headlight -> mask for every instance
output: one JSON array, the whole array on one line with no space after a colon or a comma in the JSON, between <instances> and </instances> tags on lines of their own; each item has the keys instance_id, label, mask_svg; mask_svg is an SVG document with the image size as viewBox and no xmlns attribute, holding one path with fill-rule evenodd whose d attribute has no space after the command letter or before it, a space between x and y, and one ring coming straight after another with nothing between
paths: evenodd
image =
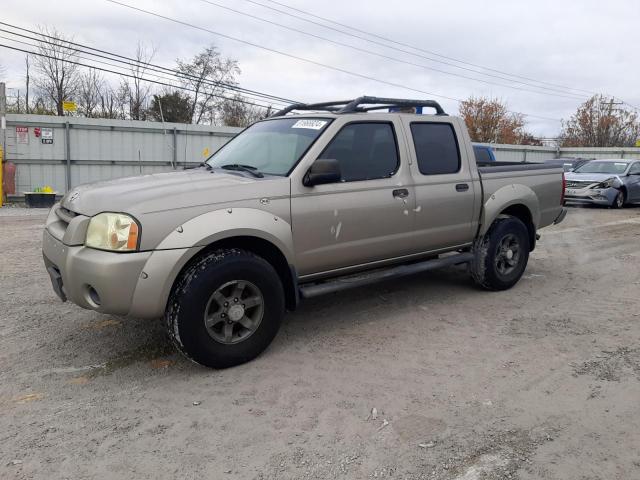
<instances>
[{"instance_id":1,"label":"headlight","mask_svg":"<svg viewBox=\"0 0 640 480\"><path fill-rule=\"evenodd\" d=\"M99 249L115 251L135 251L138 245L139 227L135 220L128 215L116 213L101 213L91 218L87 231L85 246Z\"/></svg>"},{"instance_id":2,"label":"headlight","mask_svg":"<svg viewBox=\"0 0 640 480\"><path fill-rule=\"evenodd\" d=\"M616 179L615 177L612 177L592 187L593 188L598 189L609 188L613 186Z\"/></svg>"}]
</instances>

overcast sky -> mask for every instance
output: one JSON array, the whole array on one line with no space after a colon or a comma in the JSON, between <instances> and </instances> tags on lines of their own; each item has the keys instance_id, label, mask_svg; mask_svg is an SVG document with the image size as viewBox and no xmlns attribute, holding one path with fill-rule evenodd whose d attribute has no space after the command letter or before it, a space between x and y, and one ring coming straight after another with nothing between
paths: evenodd
<instances>
[{"instance_id":1,"label":"overcast sky","mask_svg":"<svg viewBox=\"0 0 640 480\"><path fill-rule=\"evenodd\" d=\"M363 94L412 98L432 98L441 102L447 112L457 112L457 102L440 96L463 99L473 95L496 96L508 102L511 110L547 118L527 117L528 127L535 135L555 136L561 124L553 119L567 118L591 91L612 94L635 106L640 106L638 47L640 43L640 4L637 0L577 1L494 1L460 0L452 1L406 0L402 1L277 0L281 3L417 48L393 45L414 55L349 36L257 5L257 2L304 18L305 14L267 0L210 0L224 6L392 58L383 58L297 33L197 0L117 0L277 51L358 74L341 72L131 10L103 0L64 0L46 1L2 0L2 21L31 29L38 25L53 26L78 42L131 57L139 40L158 49L154 63L174 67L175 59L188 57L213 43L224 55L238 60L242 71L239 79L241 86L301 101L317 101L355 97ZM24 84L23 54L0 48L0 63L4 68L3 78L11 88L19 88ZM432 70L436 69L499 84L493 85ZM497 78L464 69L475 70L500 77L508 73L519 77ZM382 43L386 41L351 30L354 34ZM20 46L1 38L0 44ZM439 60L464 68L439 63L428 58ZM329 24L335 29L346 30L344 26ZM489 71L469 64L495 69ZM537 92L517 90L506 85Z\"/></svg>"}]
</instances>

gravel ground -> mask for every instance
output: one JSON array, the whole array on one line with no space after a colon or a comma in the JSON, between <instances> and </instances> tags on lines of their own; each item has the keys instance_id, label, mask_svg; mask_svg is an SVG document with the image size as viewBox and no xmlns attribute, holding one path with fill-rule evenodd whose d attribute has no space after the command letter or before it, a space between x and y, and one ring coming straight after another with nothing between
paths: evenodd
<instances>
[{"instance_id":1,"label":"gravel ground","mask_svg":"<svg viewBox=\"0 0 640 480\"><path fill-rule=\"evenodd\" d=\"M462 268L451 268L310 301L288 317L274 344L257 361L221 372L201 368L178 356L167 342L160 322L102 316L56 300L42 265L40 249L43 215L19 209L0 209L0 479L152 478L157 479L331 479L336 478L453 479L640 479L640 208L614 209L572 208L564 224L546 229L522 281L509 292L489 293L474 288Z\"/></svg>"}]
</instances>

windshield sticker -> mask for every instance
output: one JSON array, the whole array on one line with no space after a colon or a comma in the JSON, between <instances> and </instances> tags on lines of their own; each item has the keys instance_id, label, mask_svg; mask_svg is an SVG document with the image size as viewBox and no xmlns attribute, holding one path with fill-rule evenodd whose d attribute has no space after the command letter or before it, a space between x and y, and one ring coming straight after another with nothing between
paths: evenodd
<instances>
[{"instance_id":1,"label":"windshield sticker","mask_svg":"<svg viewBox=\"0 0 640 480\"><path fill-rule=\"evenodd\" d=\"M294 124L293 124L291 128L301 128L317 130L321 129L326 125L327 121L321 120L306 119L304 120L299 120Z\"/></svg>"},{"instance_id":2,"label":"windshield sticker","mask_svg":"<svg viewBox=\"0 0 640 480\"><path fill-rule=\"evenodd\" d=\"M620 167L626 167L627 165L627 163L617 163L616 161L615 166Z\"/></svg>"}]
</instances>

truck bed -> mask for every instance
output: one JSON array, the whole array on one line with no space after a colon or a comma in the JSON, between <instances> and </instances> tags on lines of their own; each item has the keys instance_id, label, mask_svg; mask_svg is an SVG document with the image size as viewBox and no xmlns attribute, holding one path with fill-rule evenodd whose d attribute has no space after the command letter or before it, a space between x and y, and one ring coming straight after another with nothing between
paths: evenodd
<instances>
[{"instance_id":1,"label":"truck bed","mask_svg":"<svg viewBox=\"0 0 640 480\"><path fill-rule=\"evenodd\" d=\"M559 180L563 173L563 167L541 163L503 162L478 163L478 172L482 181L483 197L483 206L496 192L505 187L514 186L523 190L531 189L535 194L536 200L540 214L539 222L535 228L541 228L552 224L561 212L562 208L561 201L563 185Z\"/></svg>"}]
</instances>

